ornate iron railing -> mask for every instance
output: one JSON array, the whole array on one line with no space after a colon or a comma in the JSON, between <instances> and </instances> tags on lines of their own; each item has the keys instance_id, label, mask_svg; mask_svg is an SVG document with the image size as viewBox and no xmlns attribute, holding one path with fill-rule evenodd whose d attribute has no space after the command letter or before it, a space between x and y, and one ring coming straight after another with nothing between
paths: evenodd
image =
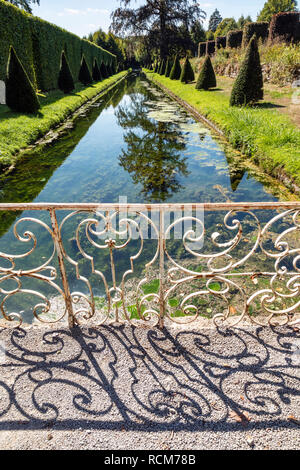
<instances>
[{"instance_id":1,"label":"ornate iron railing","mask_svg":"<svg viewBox=\"0 0 300 470\"><path fill-rule=\"evenodd\" d=\"M216 324L226 321L233 326L245 320L262 325L293 324L300 323L300 202L286 203L152 204L0 204L0 210L10 215L11 211L30 211L18 218L8 239L20 245L29 244L31 248L16 255L0 251L0 285L2 326L22 324L24 311L22 295L26 297L26 303L34 321L49 322L67 321L70 327L80 323L128 322L134 324L149 324L163 327L167 322L184 323L211 320ZM46 245L49 252L44 260L41 255ZM37 231L25 229L23 224L37 227ZM182 234L177 238L173 232L180 229ZM40 218L33 216L33 211L39 213ZM189 228L182 228L189 221Z\"/></svg>"}]
</instances>

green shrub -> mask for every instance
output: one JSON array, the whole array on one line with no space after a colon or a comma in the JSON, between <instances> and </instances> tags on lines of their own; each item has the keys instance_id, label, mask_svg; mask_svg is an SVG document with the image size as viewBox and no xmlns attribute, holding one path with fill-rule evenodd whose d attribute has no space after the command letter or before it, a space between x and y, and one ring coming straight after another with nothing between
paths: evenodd
<instances>
[{"instance_id":1,"label":"green shrub","mask_svg":"<svg viewBox=\"0 0 300 470\"><path fill-rule=\"evenodd\" d=\"M181 82L186 83L191 82L195 80L195 77L193 69L189 60L188 57L186 57L182 70L181 74L180 79Z\"/></svg>"},{"instance_id":2,"label":"green shrub","mask_svg":"<svg viewBox=\"0 0 300 470\"><path fill-rule=\"evenodd\" d=\"M82 57L80 69L78 78L80 82L84 84L85 85L91 84L93 80L85 58L84 55Z\"/></svg>"},{"instance_id":3,"label":"green shrub","mask_svg":"<svg viewBox=\"0 0 300 470\"><path fill-rule=\"evenodd\" d=\"M75 87L73 78L70 69L68 62L65 55L65 53L63 50L61 57L61 63L58 81L58 88L64 92L66 94L71 93L74 89Z\"/></svg>"},{"instance_id":4,"label":"green shrub","mask_svg":"<svg viewBox=\"0 0 300 470\"><path fill-rule=\"evenodd\" d=\"M172 80L179 80L181 75L181 68L179 59L177 55L176 56L170 73L170 77L168 77Z\"/></svg>"},{"instance_id":5,"label":"green shrub","mask_svg":"<svg viewBox=\"0 0 300 470\"><path fill-rule=\"evenodd\" d=\"M254 35L251 40L247 48L246 54L238 75L233 87L230 102L230 106L239 106L246 105L250 103L254 103L263 98L263 78L257 42L256 35Z\"/></svg>"},{"instance_id":6,"label":"green shrub","mask_svg":"<svg viewBox=\"0 0 300 470\"><path fill-rule=\"evenodd\" d=\"M171 58L168 58L167 61L165 71L165 76L168 77L170 76L170 74L172 67L172 62Z\"/></svg>"},{"instance_id":7,"label":"green shrub","mask_svg":"<svg viewBox=\"0 0 300 470\"><path fill-rule=\"evenodd\" d=\"M98 64L97 60L95 59L93 67L92 77L95 82L102 81L102 78L100 70Z\"/></svg>"},{"instance_id":8,"label":"green shrub","mask_svg":"<svg viewBox=\"0 0 300 470\"><path fill-rule=\"evenodd\" d=\"M13 46L28 76L34 87L43 90L57 89L61 58L61 51L64 50L73 77L77 80L79 73L81 58L84 53L89 68L92 70L94 59L97 59L98 63L105 62L105 64L116 65L116 56L96 45L43 20L26 13L8 2L0 0L0 80L5 80L7 63L9 54L9 46Z\"/></svg>"},{"instance_id":9,"label":"green shrub","mask_svg":"<svg viewBox=\"0 0 300 470\"><path fill-rule=\"evenodd\" d=\"M216 78L214 70L212 64L211 59L209 55L207 55L204 62L197 81L196 85L196 89L198 90L202 89L207 90L210 88L215 88L217 84L216 82Z\"/></svg>"},{"instance_id":10,"label":"green shrub","mask_svg":"<svg viewBox=\"0 0 300 470\"><path fill-rule=\"evenodd\" d=\"M6 84L6 103L12 110L23 113L36 113L40 107L39 101L34 88L22 64L17 56L13 47L11 45L7 69Z\"/></svg>"},{"instance_id":11,"label":"green shrub","mask_svg":"<svg viewBox=\"0 0 300 470\"><path fill-rule=\"evenodd\" d=\"M241 47L243 38L243 30L233 30L235 31L230 31L227 35L226 47L233 48L237 48Z\"/></svg>"},{"instance_id":12,"label":"green shrub","mask_svg":"<svg viewBox=\"0 0 300 470\"><path fill-rule=\"evenodd\" d=\"M166 63L164 58L161 63L160 69L159 72L160 75L165 75Z\"/></svg>"},{"instance_id":13,"label":"green shrub","mask_svg":"<svg viewBox=\"0 0 300 470\"><path fill-rule=\"evenodd\" d=\"M108 77L108 73L106 65L102 62L101 66L100 67L100 72L103 79L109 78Z\"/></svg>"},{"instance_id":14,"label":"green shrub","mask_svg":"<svg viewBox=\"0 0 300 470\"><path fill-rule=\"evenodd\" d=\"M243 30L243 38L242 43L243 47L246 47L255 33L257 40L261 39L262 42L264 42L268 39L269 29L269 23L267 22L255 22L251 23L246 23Z\"/></svg>"}]
</instances>

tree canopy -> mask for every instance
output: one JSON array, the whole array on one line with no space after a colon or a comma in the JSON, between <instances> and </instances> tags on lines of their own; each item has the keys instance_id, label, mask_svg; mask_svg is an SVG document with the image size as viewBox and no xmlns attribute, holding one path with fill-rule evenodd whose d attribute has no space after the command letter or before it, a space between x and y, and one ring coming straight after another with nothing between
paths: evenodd
<instances>
[{"instance_id":1,"label":"tree canopy","mask_svg":"<svg viewBox=\"0 0 300 470\"><path fill-rule=\"evenodd\" d=\"M178 27L183 26L188 29L198 20L205 18L205 13L200 7L197 0L143 0L142 5L135 8L130 6L135 2L132 0L120 0L120 7L115 10L112 14L112 21L111 30L117 34L130 34L144 36L151 35L156 47L159 51L160 57L165 59L168 55L169 51L174 36L174 32L178 33Z\"/></svg>"},{"instance_id":2,"label":"tree canopy","mask_svg":"<svg viewBox=\"0 0 300 470\"><path fill-rule=\"evenodd\" d=\"M40 5L40 0L4 0L18 7L23 9L29 13L32 13L32 10L30 4L35 4Z\"/></svg>"},{"instance_id":3,"label":"tree canopy","mask_svg":"<svg viewBox=\"0 0 300 470\"><path fill-rule=\"evenodd\" d=\"M258 21L270 21L273 15L282 12L292 12L297 10L297 1L295 0L267 0L264 5L263 9L261 11L258 16Z\"/></svg>"},{"instance_id":4,"label":"tree canopy","mask_svg":"<svg viewBox=\"0 0 300 470\"><path fill-rule=\"evenodd\" d=\"M215 37L217 37L226 36L228 32L238 29L238 26L234 18L224 18L217 28L215 32Z\"/></svg>"},{"instance_id":5,"label":"tree canopy","mask_svg":"<svg viewBox=\"0 0 300 470\"><path fill-rule=\"evenodd\" d=\"M222 21L222 17L219 12L218 9L215 9L215 10L210 17L208 28L208 30L215 32L218 26L221 22Z\"/></svg>"}]
</instances>

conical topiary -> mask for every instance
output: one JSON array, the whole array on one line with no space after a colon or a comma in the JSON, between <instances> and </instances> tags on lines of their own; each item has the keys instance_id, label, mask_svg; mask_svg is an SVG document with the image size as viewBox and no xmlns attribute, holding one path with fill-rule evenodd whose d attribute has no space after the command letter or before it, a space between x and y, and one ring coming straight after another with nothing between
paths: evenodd
<instances>
[{"instance_id":1,"label":"conical topiary","mask_svg":"<svg viewBox=\"0 0 300 470\"><path fill-rule=\"evenodd\" d=\"M182 70L181 74L180 79L181 82L186 83L194 81L195 79L194 71L193 70L189 60L188 57L186 57Z\"/></svg>"},{"instance_id":2,"label":"conical topiary","mask_svg":"<svg viewBox=\"0 0 300 470\"><path fill-rule=\"evenodd\" d=\"M264 94L263 89L263 77L256 35L254 35L251 39L246 51L245 57L236 80L233 86L230 101L230 106L241 106L256 102L263 98Z\"/></svg>"},{"instance_id":3,"label":"conical topiary","mask_svg":"<svg viewBox=\"0 0 300 470\"><path fill-rule=\"evenodd\" d=\"M73 78L67 59L64 51L62 51L60 68L58 80L58 88L64 92L66 94L71 93L74 89L75 87Z\"/></svg>"},{"instance_id":4,"label":"conical topiary","mask_svg":"<svg viewBox=\"0 0 300 470\"><path fill-rule=\"evenodd\" d=\"M101 75L103 78L104 79L108 78L108 73L106 65L105 65L103 61L100 67L100 71Z\"/></svg>"},{"instance_id":5,"label":"conical topiary","mask_svg":"<svg viewBox=\"0 0 300 470\"><path fill-rule=\"evenodd\" d=\"M154 73L157 73L159 68L159 64L158 61L156 61L154 71Z\"/></svg>"},{"instance_id":6,"label":"conical topiary","mask_svg":"<svg viewBox=\"0 0 300 470\"><path fill-rule=\"evenodd\" d=\"M175 80L179 80L181 75L181 68L179 59L177 55L176 55L170 74L170 79Z\"/></svg>"},{"instance_id":7,"label":"conical topiary","mask_svg":"<svg viewBox=\"0 0 300 470\"><path fill-rule=\"evenodd\" d=\"M82 59L79 74L78 79L79 77L79 81L83 83L85 85L91 84L93 80L89 69L86 61L84 56L83 54Z\"/></svg>"},{"instance_id":8,"label":"conical topiary","mask_svg":"<svg viewBox=\"0 0 300 470\"><path fill-rule=\"evenodd\" d=\"M164 75L165 73L166 63L164 59L163 59L161 63L160 69L159 72L160 75Z\"/></svg>"},{"instance_id":9,"label":"conical topiary","mask_svg":"<svg viewBox=\"0 0 300 470\"><path fill-rule=\"evenodd\" d=\"M165 71L165 76L168 77L170 76L170 74L172 67L172 62L171 58L168 58L167 61Z\"/></svg>"},{"instance_id":10,"label":"conical topiary","mask_svg":"<svg viewBox=\"0 0 300 470\"><path fill-rule=\"evenodd\" d=\"M212 65L211 60L209 55L207 55L205 59L196 84L196 89L200 90L201 89L208 90L209 88L213 88L217 86L215 73Z\"/></svg>"},{"instance_id":11,"label":"conical topiary","mask_svg":"<svg viewBox=\"0 0 300 470\"><path fill-rule=\"evenodd\" d=\"M93 81L98 82L102 80L102 78L98 64L97 60L95 59L94 61L92 75Z\"/></svg>"},{"instance_id":12,"label":"conical topiary","mask_svg":"<svg viewBox=\"0 0 300 470\"><path fill-rule=\"evenodd\" d=\"M25 113L36 113L40 107L40 104L34 88L28 76L13 47L11 45L10 50L7 68L6 83L6 105L15 111Z\"/></svg>"}]
</instances>

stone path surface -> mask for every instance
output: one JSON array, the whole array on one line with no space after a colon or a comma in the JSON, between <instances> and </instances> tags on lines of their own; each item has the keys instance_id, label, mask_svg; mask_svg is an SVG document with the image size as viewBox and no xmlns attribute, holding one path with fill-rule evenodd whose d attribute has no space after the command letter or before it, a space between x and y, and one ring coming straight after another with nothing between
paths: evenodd
<instances>
[{"instance_id":1,"label":"stone path surface","mask_svg":"<svg viewBox=\"0 0 300 470\"><path fill-rule=\"evenodd\" d=\"M0 331L0 449L149 449L153 450L232 449L300 449L300 356L296 349L300 347L300 334L297 328L287 327L261 328L252 326L229 330L210 328L195 330L170 327L161 331L157 329L136 328L128 326L106 326L99 328L76 328L72 331L58 327L43 329L35 327Z\"/></svg>"}]
</instances>

